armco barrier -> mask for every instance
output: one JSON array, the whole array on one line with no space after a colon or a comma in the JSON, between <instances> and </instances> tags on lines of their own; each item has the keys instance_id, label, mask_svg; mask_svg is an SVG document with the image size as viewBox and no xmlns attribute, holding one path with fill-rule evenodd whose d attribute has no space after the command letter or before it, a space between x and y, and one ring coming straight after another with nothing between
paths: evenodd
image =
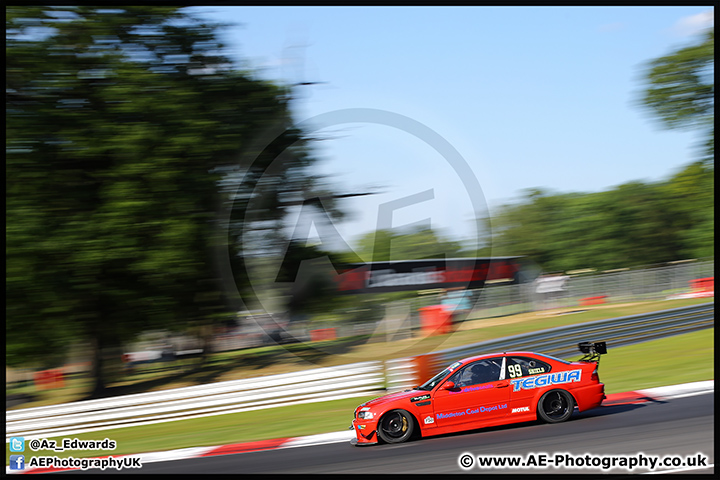
<instances>
[{"instance_id":1,"label":"armco barrier","mask_svg":"<svg viewBox=\"0 0 720 480\"><path fill-rule=\"evenodd\" d=\"M454 361L471 356L508 350L520 351L527 350L560 357L579 355L577 344L582 341L606 341L609 349L616 347L687 332L714 327L714 302L704 304L630 316L602 320L507 337L444 350L430 354L424 359L431 376ZM418 371L419 376L415 381L422 382L429 378Z\"/></svg>"},{"instance_id":2,"label":"armco barrier","mask_svg":"<svg viewBox=\"0 0 720 480\"><path fill-rule=\"evenodd\" d=\"M327 367L298 372L174 389L166 391L129 395L104 399L82 401L59 405L6 411L6 441L12 436L22 436L28 439L56 436L206 416L320 401L369 395L383 391L385 387L385 374L382 362L374 361L334 367Z\"/></svg>"},{"instance_id":3,"label":"armco barrier","mask_svg":"<svg viewBox=\"0 0 720 480\"><path fill-rule=\"evenodd\" d=\"M385 370L386 386L388 391L397 391L406 389L417 385L416 380L417 376L415 367L412 358L402 358L400 359L390 360L385 362Z\"/></svg>"},{"instance_id":4,"label":"armco barrier","mask_svg":"<svg viewBox=\"0 0 720 480\"><path fill-rule=\"evenodd\" d=\"M375 361L225 382L147 393L43 407L6 411L6 441L13 436L23 436L28 439L68 435L80 433L276 407L288 405L379 394L386 390L400 390L420 384L453 361L473 355L508 350L530 350L562 357L577 355L577 343L581 341L607 341L610 348L714 326L714 303L562 327L459 347L425 355L385 362Z\"/></svg>"}]
</instances>

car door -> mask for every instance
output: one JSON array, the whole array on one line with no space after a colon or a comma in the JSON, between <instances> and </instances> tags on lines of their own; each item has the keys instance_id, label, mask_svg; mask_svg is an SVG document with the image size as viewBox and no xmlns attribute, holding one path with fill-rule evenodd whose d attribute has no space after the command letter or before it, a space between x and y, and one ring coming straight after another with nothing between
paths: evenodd
<instances>
[{"instance_id":1,"label":"car door","mask_svg":"<svg viewBox=\"0 0 720 480\"><path fill-rule=\"evenodd\" d=\"M455 388L449 390L440 385L434 394L433 403L435 418L438 427L464 424L491 420L506 416L510 392L509 381L505 379L505 369L502 357L495 357L470 363L464 366L450 377L444 383L451 382L455 383Z\"/></svg>"},{"instance_id":2,"label":"car door","mask_svg":"<svg viewBox=\"0 0 720 480\"><path fill-rule=\"evenodd\" d=\"M535 409L537 391L535 387L529 388L523 388L521 383L517 380L534 376L536 377L551 372L551 366L547 363L534 358L522 356L510 356L506 358L506 377L511 383L510 415L533 412Z\"/></svg>"}]
</instances>

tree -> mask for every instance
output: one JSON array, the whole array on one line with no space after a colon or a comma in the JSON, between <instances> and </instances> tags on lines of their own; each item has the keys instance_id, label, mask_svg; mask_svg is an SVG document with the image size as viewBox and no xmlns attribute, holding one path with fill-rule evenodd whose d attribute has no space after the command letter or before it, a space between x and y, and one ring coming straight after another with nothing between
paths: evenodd
<instances>
[{"instance_id":1,"label":"tree","mask_svg":"<svg viewBox=\"0 0 720 480\"><path fill-rule=\"evenodd\" d=\"M94 344L95 397L103 394L106 386L102 361L105 348L121 345L145 329L207 325L235 314L223 287L216 251L229 248L227 237L223 237L221 203L235 202L234 220L243 221L250 193L263 205L256 208L255 223L278 221L284 213L276 200L314 182L308 172L313 160L303 147L307 141L298 130L282 128L251 165L238 165L247 172L235 199L223 198L220 179L252 145L251 140L273 126L290 124L287 89L252 78L249 73L235 71L215 36L218 25L203 23L181 8L158 6L88 7L7 7L6 11L6 112L7 284L6 361L9 366L36 361L40 367L61 361L67 345L84 339ZM292 146L293 156L279 166L276 182L259 183L264 171L275 158Z\"/></svg>"},{"instance_id":2,"label":"tree","mask_svg":"<svg viewBox=\"0 0 720 480\"><path fill-rule=\"evenodd\" d=\"M652 60L649 64L644 76L647 85L641 101L662 123L667 128L673 129L688 128L704 130L706 137L704 148L704 161L712 164L714 160L714 28L704 34L700 43L679 49L668 55Z\"/></svg>"},{"instance_id":3,"label":"tree","mask_svg":"<svg viewBox=\"0 0 720 480\"><path fill-rule=\"evenodd\" d=\"M564 271L582 268L609 269L674 261L694 256L712 256L714 219L712 172L710 168L699 162L686 168L668 181L654 184L630 182L604 192L590 193L553 194L537 190L529 191L520 203L504 206L491 218L493 237L493 255L525 255L537 263L546 271Z\"/></svg>"},{"instance_id":4,"label":"tree","mask_svg":"<svg viewBox=\"0 0 720 480\"><path fill-rule=\"evenodd\" d=\"M669 181L662 185L663 194L667 197L667 210L672 213L672 217L674 222L672 228L677 232L682 245L682 258L698 258L714 256L714 169L705 163L697 161L686 166L671 177Z\"/></svg>"},{"instance_id":5,"label":"tree","mask_svg":"<svg viewBox=\"0 0 720 480\"><path fill-rule=\"evenodd\" d=\"M490 220L492 235L492 256L523 255L527 256L547 270L558 270L564 268L558 262L557 252L558 244L572 238L567 236L562 232L564 220L568 218L568 204L574 198L574 194L555 195L539 189L532 189L525 192L525 195L518 204L504 205Z\"/></svg>"},{"instance_id":6,"label":"tree","mask_svg":"<svg viewBox=\"0 0 720 480\"><path fill-rule=\"evenodd\" d=\"M439 258L451 258L458 257L462 250L461 244L457 241L446 239L430 228L418 228L405 233L401 233L388 230L380 230L368 233L359 238L357 242L357 253L365 262L382 261L415 260Z\"/></svg>"}]
</instances>

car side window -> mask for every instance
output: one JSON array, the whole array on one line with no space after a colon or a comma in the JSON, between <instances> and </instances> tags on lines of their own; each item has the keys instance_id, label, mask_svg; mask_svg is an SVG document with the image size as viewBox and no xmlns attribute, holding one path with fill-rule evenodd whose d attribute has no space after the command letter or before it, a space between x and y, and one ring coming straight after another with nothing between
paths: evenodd
<instances>
[{"instance_id":1,"label":"car side window","mask_svg":"<svg viewBox=\"0 0 720 480\"><path fill-rule=\"evenodd\" d=\"M550 372L551 368L549 364L533 358L523 357L507 357L507 367L506 378L514 378L546 373Z\"/></svg>"},{"instance_id":2,"label":"car side window","mask_svg":"<svg viewBox=\"0 0 720 480\"><path fill-rule=\"evenodd\" d=\"M499 380L501 372L502 358L494 358L477 361L467 365L453 375L449 380L455 383L456 387L461 388Z\"/></svg>"}]
</instances>

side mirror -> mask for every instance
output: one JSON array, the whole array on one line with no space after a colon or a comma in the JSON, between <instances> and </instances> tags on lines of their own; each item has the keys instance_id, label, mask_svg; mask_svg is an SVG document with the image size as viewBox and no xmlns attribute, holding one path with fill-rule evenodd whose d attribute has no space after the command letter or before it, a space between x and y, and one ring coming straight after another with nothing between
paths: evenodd
<instances>
[{"instance_id":1,"label":"side mirror","mask_svg":"<svg viewBox=\"0 0 720 480\"><path fill-rule=\"evenodd\" d=\"M456 388L454 382L448 381L443 384L442 389L447 390L452 390Z\"/></svg>"}]
</instances>

